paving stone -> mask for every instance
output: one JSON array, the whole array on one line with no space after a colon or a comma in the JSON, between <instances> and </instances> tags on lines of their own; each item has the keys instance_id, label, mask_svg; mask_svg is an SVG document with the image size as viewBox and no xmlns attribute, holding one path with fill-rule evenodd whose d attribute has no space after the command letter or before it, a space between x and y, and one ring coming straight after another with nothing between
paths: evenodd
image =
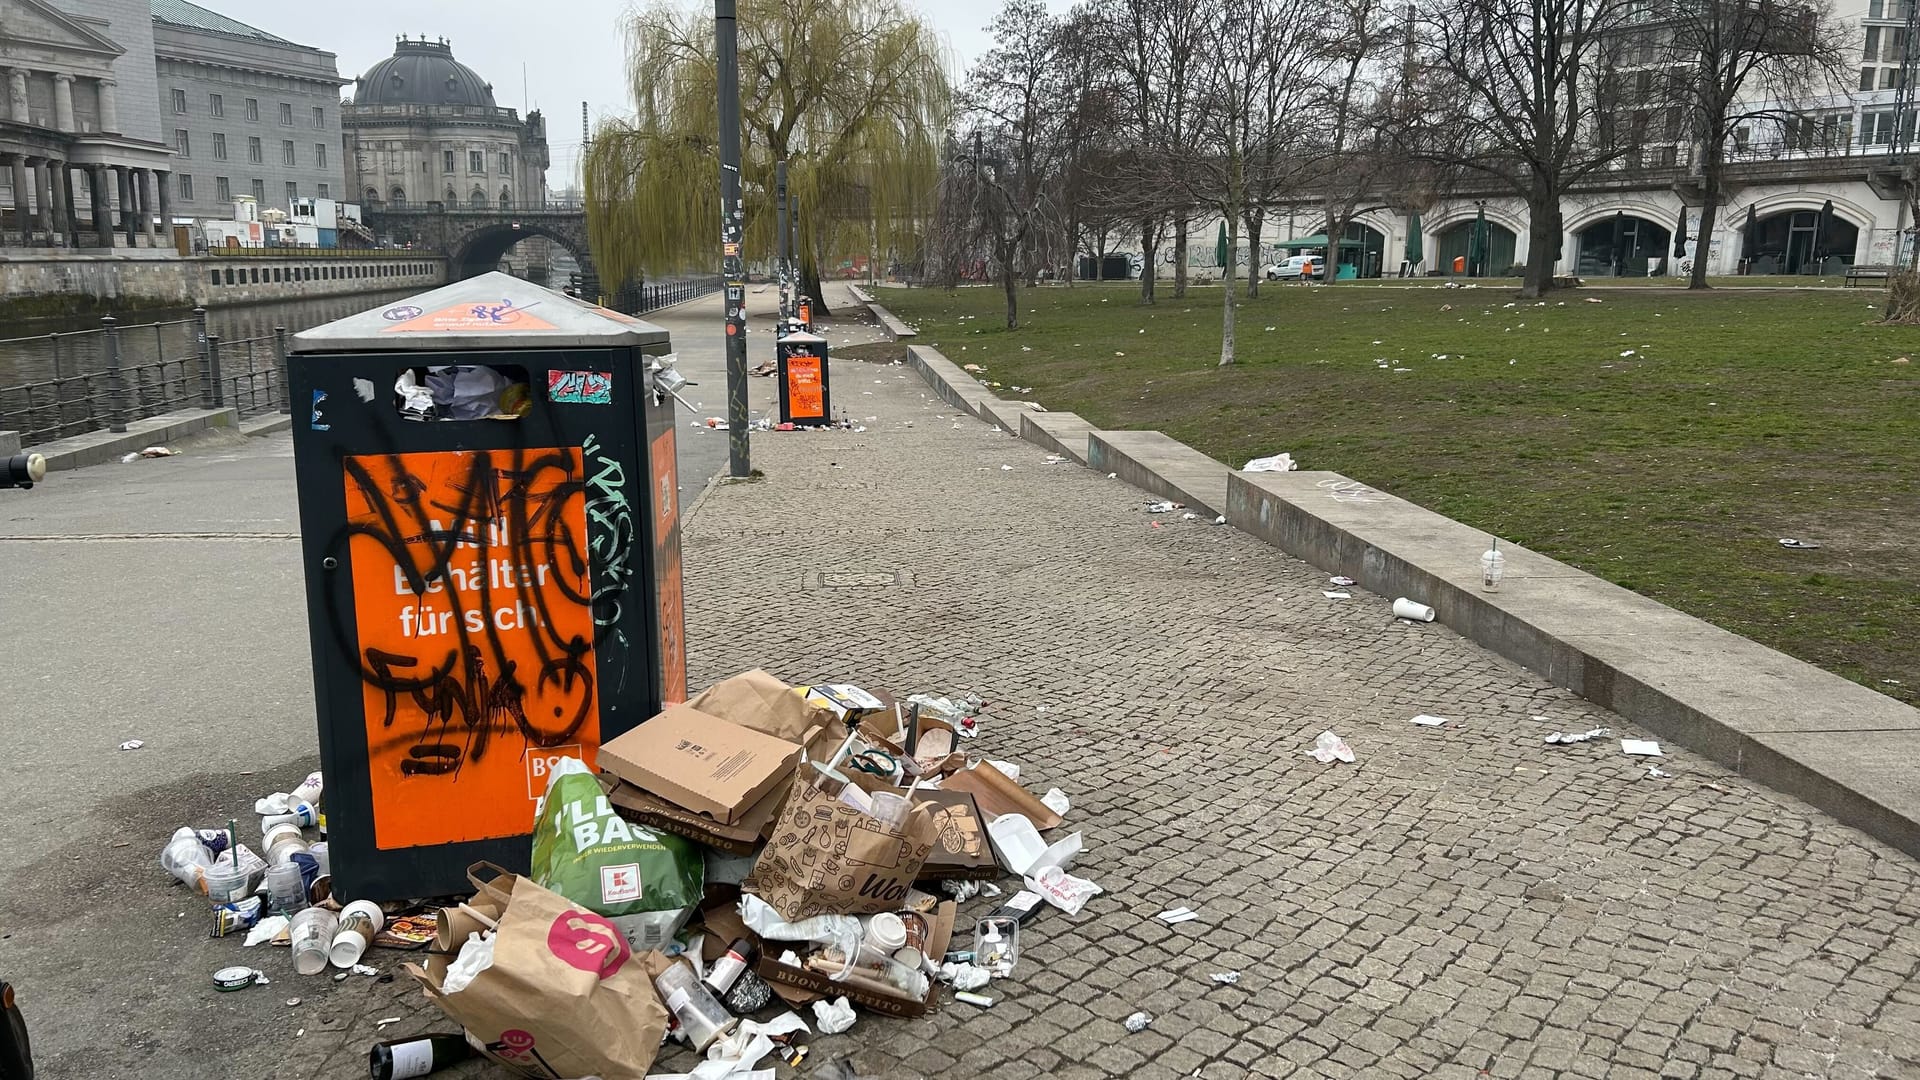
<instances>
[{"instance_id":1,"label":"paving stone","mask_svg":"<svg viewBox=\"0 0 1920 1080\"><path fill-rule=\"evenodd\" d=\"M1661 1075L1714 1080L1867 1063L1885 1076L1920 1075L1920 877L1913 860L1670 743L1658 782L1604 741L1551 748L1540 741L1548 730L1607 726L1626 738L1645 733L1436 626L1397 623L1362 582L1343 603L1323 599L1324 575L1231 529L1144 514L1145 494L1082 468L1038 466L1044 452L956 412L898 369L836 360L834 378L873 388L867 432L755 433L752 452L763 482L714 487L683 512L689 678L695 688L755 665L795 682L837 677L892 691L979 692L992 702L968 751L1019 762L1030 787L1062 786L1075 801L1066 827L1087 837L1079 869L1108 890L1073 920L1051 911L1024 930L1021 972L993 992L1019 1010L942 1008L915 1023L931 1047L904 1052L901 1022L872 1016L815 1052L868 1047L905 1053L901 1074L974 1078L963 1063L999 1053L999 1069L1066 1077L1155 1075L1457 1077ZM809 574L901 571L901 586L796 590ZM1328 728L1355 746L1358 764L1322 766L1303 753ZM1117 1022L1138 1008L1160 1015L1150 1040L1125 1035ZM1148 916L1175 903L1199 908L1200 920L1167 928ZM1456 727L1434 732L1405 723L1420 711L1460 718ZM1210 987L1214 970L1242 970L1241 988ZM962 925L997 901L966 904Z\"/></svg>"}]
</instances>

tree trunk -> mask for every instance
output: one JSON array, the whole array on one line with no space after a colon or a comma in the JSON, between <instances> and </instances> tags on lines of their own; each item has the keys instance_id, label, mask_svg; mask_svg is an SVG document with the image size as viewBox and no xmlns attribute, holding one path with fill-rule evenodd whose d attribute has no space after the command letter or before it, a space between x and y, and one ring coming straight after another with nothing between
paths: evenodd
<instances>
[{"instance_id":1,"label":"tree trunk","mask_svg":"<svg viewBox=\"0 0 1920 1080\"><path fill-rule=\"evenodd\" d=\"M1551 290L1556 256L1556 241L1560 225L1557 195L1553 188L1537 178L1528 198L1529 216L1529 254L1521 295L1525 298L1539 298Z\"/></svg>"},{"instance_id":2,"label":"tree trunk","mask_svg":"<svg viewBox=\"0 0 1920 1080\"><path fill-rule=\"evenodd\" d=\"M1258 207L1246 215L1249 256L1247 278L1247 297L1257 299L1259 285L1263 277L1259 254L1265 212L1264 207Z\"/></svg>"},{"instance_id":3,"label":"tree trunk","mask_svg":"<svg viewBox=\"0 0 1920 1080\"><path fill-rule=\"evenodd\" d=\"M801 267L802 290L812 301L813 312L816 317L833 314L824 297L824 290L817 263L810 250L802 254Z\"/></svg>"},{"instance_id":4,"label":"tree trunk","mask_svg":"<svg viewBox=\"0 0 1920 1080\"><path fill-rule=\"evenodd\" d=\"M1186 296L1188 280L1188 231L1190 222L1184 210L1175 214L1173 218L1174 237L1173 242L1174 270L1174 299L1180 299Z\"/></svg>"},{"instance_id":5,"label":"tree trunk","mask_svg":"<svg viewBox=\"0 0 1920 1080\"><path fill-rule=\"evenodd\" d=\"M1152 218L1142 219L1141 228L1141 241L1143 262L1140 281L1141 303L1150 305L1155 302L1156 267L1157 253L1157 230Z\"/></svg>"},{"instance_id":6,"label":"tree trunk","mask_svg":"<svg viewBox=\"0 0 1920 1080\"><path fill-rule=\"evenodd\" d=\"M1329 203L1322 223L1324 235L1327 241L1324 257L1324 270L1321 283L1327 285L1334 285L1338 279L1338 258L1339 246L1336 239L1344 234L1346 223L1333 205Z\"/></svg>"},{"instance_id":7,"label":"tree trunk","mask_svg":"<svg viewBox=\"0 0 1920 1080\"><path fill-rule=\"evenodd\" d=\"M1015 253L1009 250L1001 261L1002 269L1002 282L1005 294L1006 308L1006 325L1008 329L1016 329L1018 325L1017 290L1018 273L1014 260Z\"/></svg>"},{"instance_id":8,"label":"tree trunk","mask_svg":"<svg viewBox=\"0 0 1920 1080\"><path fill-rule=\"evenodd\" d=\"M1066 226L1066 263L1063 278L1066 285L1071 288L1077 278L1080 232L1078 213L1069 216ZM1096 263L1096 277L1099 272Z\"/></svg>"},{"instance_id":9,"label":"tree trunk","mask_svg":"<svg viewBox=\"0 0 1920 1080\"><path fill-rule=\"evenodd\" d=\"M1702 290L1710 288L1706 280L1713 232L1719 206L1723 199L1723 181L1724 163L1718 159L1722 156L1709 148L1704 156L1702 172L1703 203L1700 222L1696 229L1694 258L1688 288Z\"/></svg>"},{"instance_id":10,"label":"tree trunk","mask_svg":"<svg viewBox=\"0 0 1920 1080\"><path fill-rule=\"evenodd\" d=\"M1223 316L1221 348L1219 366L1229 366L1235 364L1235 317L1236 301L1234 279L1239 228L1239 214L1229 212L1226 216L1228 227L1228 257L1223 268Z\"/></svg>"}]
</instances>

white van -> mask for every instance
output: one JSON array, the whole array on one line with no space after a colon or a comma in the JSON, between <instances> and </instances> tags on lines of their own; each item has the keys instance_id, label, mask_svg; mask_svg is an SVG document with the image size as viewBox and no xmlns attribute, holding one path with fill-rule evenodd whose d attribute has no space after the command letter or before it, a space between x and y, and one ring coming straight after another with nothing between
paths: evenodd
<instances>
[{"instance_id":1,"label":"white van","mask_svg":"<svg viewBox=\"0 0 1920 1080\"><path fill-rule=\"evenodd\" d=\"M1299 280L1306 276L1316 280L1324 278L1325 268L1324 255L1294 255L1282 262L1268 266L1265 273L1268 280Z\"/></svg>"}]
</instances>

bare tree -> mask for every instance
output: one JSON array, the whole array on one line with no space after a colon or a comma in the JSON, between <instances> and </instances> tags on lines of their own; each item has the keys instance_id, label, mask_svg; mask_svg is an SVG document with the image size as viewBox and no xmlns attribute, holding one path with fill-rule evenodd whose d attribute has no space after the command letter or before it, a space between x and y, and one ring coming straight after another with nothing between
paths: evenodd
<instances>
[{"instance_id":1,"label":"bare tree","mask_svg":"<svg viewBox=\"0 0 1920 1080\"><path fill-rule=\"evenodd\" d=\"M1529 212L1529 250L1522 295L1534 298L1551 289L1562 229L1561 197L1575 182L1625 156L1628 130L1611 121L1637 103L1632 83L1600 76L1620 61L1624 27L1635 0L1444 0L1419 12L1417 32L1423 43L1421 100L1399 120L1403 147L1436 165L1492 178L1526 201Z\"/></svg>"},{"instance_id":2,"label":"bare tree","mask_svg":"<svg viewBox=\"0 0 1920 1080\"><path fill-rule=\"evenodd\" d=\"M1062 39L1059 25L1040 0L1009 0L990 26L996 43L971 70L962 97L968 129L948 157L951 169L942 186L941 224L981 239L1005 294L1007 327L1018 326L1017 287L1021 278L1032 274L1038 254L1046 249L1037 235L1043 228L1061 151L1058 60Z\"/></svg>"},{"instance_id":3,"label":"bare tree","mask_svg":"<svg viewBox=\"0 0 1920 1080\"><path fill-rule=\"evenodd\" d=\"M1406 177L1409 163L1387 132L1379 111L1388 102L1382 78L1386 53L1402 39L1409 28L1394 17L1387 0L1338 0L1329 15L1325 48L1331 70L1327 90L1318 106L1328 120L1328 137L1312 185L1324 201L1324 233L1327 243L1325 283L1338 282L1339 250L1349 225L1362 214L1388 206L1381 196L1395 190Z\"/></svg>"},{"instance_id":4,"label":"bare tree","mask_svg":"<svg viewBox=\"0 0 1920 1080\"><path fill-rule=\"evenodd\" d=\"M1659 0L1634 9L1629 18L1629 59L1638 60L1660 86L1662 103L1679 114L1658 135L1691 139L1697 148L1694 164L1702 206L1689 288L1707 289L1708 245L1727 194L1728 148L1740 128L1763 120L1783 127L1797 120L1796 111L1814 97L1832 97L1835 88L1844 87L1852 65L1853 34L1839 22L1827 0ZM1638 130L1654 129L1650 109L1641 109L1634 119ZM1639 72L1616 72L1615 78L1639 77Z\"/></svg>"}]
</instances>

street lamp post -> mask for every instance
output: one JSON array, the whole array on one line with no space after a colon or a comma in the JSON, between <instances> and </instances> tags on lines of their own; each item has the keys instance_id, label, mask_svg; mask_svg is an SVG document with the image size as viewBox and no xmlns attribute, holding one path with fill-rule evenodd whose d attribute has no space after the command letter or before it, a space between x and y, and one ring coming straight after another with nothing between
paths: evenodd
<instances>
[{"instance_id":1,"label":"street lamp post","mask_svg":"<svg viewBox=\"0 0 1920 1080\"><path fill-rule=\"evenodd\" d=\"M751 473L747 402L745 290L744 260L742 250L743 218L740 169L741 165L739 79L738 74L736 0L715 0L723 261L729 434L729 476L744 479Z\"/></svg>"}]
</instances>

